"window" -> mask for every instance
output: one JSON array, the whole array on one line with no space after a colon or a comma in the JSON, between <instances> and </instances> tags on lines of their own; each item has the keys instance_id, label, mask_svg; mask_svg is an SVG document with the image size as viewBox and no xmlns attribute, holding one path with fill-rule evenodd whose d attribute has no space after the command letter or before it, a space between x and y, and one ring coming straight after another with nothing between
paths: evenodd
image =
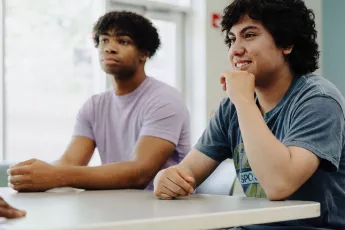
<instances>
[{"instance_id":1,"label":"window","mask_svg":"<svg viewBox=\"0 0 345 230\"><path fill-rule=\"evenodd\" d=\"M10 161L19 161L34 157L48 161L56 160L61 156L68 144L72 135L77 112L82 105L94 92L94 80L92 58L93 46L91 36L91 32L93 24L92 0L35 0L35 4L30 0L4 0L5 5L4 22L4 42L5 54L4 58L5 80L3 88L5 92L4 109L5 118L4 143L5 149L3 159Z\"/></svg>"},{"instance_id":2,"label":"window","mask_svg":"<svg viewBox=\"0 0 345 230\"><path fill-rule=\"evenodd\" d=\"M186 6L190 6L191 4L191 0L153 0L153 1L165 3L172 4L185 7Z\"/></svg>"},{"instance_id":3,"label":"window","mask_svg":"<svg viewBox=\"0 0 345 230\"><path fill-rule=\"evenodd\" d=\"M33 157L50 162L59 158L65 150L72 136L77 112L84 102L93 94L105 90L107 83L106 76L99 66L97 54L92 42L91 35L92 26L99 16L95 11L95 4L104 2L107 10L129 10L142 14L152 20L160 35L162 44L155 56L149 60L146 66L147 74L165 82L183 91L183 81L184 77L183 64L183 13L175 10L164 12L140 5L121 4L113 0L102 1L94 0L35 0L34 5L32 0L0 0L4 7L2 35L4 50L0 50L0 76L3 71L2 100L2 114L3 118L2 137L0 132L0 143L3 149L2 160L13 162L25 160ZM188 6L190 1L174 0L176 1L161 0L158 2L175 4L179 6ZM98 152L95 152L91 165L100 164ZM98 10L105 10L100 6Z\"/></svg>"},{"instance_id":4,"label":"window","mask_svg":"<svg viewBox=\"0 0 345 230\"><path fill-rule=\"evenodd\" d=\"M162 43L160 48L154 57L148 61L146 67L146 71L148 75L160 80L174 87L177 87L177 77L176 68L177 54L176 45L177 47L176 36L177 30L176 25L174 22L157 19L151 19L152 23L154 24L158 31Z\"/></svg>"}]
</instances>

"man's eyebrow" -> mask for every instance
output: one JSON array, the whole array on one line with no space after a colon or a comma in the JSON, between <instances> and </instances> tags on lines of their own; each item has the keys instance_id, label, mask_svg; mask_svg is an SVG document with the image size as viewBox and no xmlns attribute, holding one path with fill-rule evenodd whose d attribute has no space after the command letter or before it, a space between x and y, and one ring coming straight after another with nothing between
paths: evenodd
<instances>
[{"instance_id":1,"label":"man's eyebrow","mask_svg":"<svg viewBox=\"0 0 345 230\"><path fill-rule=\"evenodd\" d=\"M255 26L251 25L245 27L241 30L240 34L242 34L246 32L246 31L251 29L258 30L259 30L259 28ZM236 36L231 32L229 32L228 36Z\"/></svg>"}]
</instances>

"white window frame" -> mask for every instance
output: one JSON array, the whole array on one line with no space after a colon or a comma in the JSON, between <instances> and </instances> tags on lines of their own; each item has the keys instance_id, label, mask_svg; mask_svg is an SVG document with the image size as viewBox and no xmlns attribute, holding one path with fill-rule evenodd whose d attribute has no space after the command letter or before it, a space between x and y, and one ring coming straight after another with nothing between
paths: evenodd
<instances>
[{"instance_id":1,"label":"white window frame","mask_svg":"<svg viewBox=\"0 0 345 230\"><path fill-rule=\"evenodd\" d=\"M191 7L189 6L179 6L175 4L174 4L159 2L152 0L107 0L111 2L123 4L135 7L143 7L149 10L165 10L179 12L190 13L191 11Z\"/></svg>"},{"instance_id":2,"label":"white window frame","mask_svg":"<svg viewBox=\"0 0 345 230\"><path fill-rule=\"evenodd\" d=\"M177 31L176 36L177 55L176 66L175 65L177 78L176 81L176 85L179 90L184 94L185 90L184 84L185 80L185 76L184 65L185 62L184 57L185 57L184 52L184 42L183 44L184 33L183 14L176 12L171 12L167 13L160 11L156 11L150 10L145 12L145 16L146 16L152 19L159 20L170 21L176 23L177 27L176 26Z\"/></svg>"},{"instance_id":3,"label":"white window frame","mask_svg":"<svg viewBox=\"0 0 345 230\"><path fill-rule=\"evenodd\" d=\"M5 153L6 145L5 147L6 141L6 137L5 133L6 129L5 125L6 115L5 117L6 112L5 95L5 59L5 43L4 45L5 39L4 40L5 34L5 30L4 26L5 22L4 23L5 13L5 5L4 0L0 0L0 35L1 33L0 40L0 110L1 108L0 117L0 152L1 150L0 157L3 161L6 157L6 151Z\"/></svg>"},{"instance_id":4,"label":"white window frame","mask_svg":"<svg viewBox=\"0 0 345 230\"><path fill-rule=\"evenodd\" d=\"M105 75L104 70L103 72L99 63L99 59L98 50L94 47L92 54L93 75L93 85L94 87L93 92L96 93L100 93L106 90L108 85L106 73ZM93 21L96 22L100 16L104 15L106 12L107 4L107 0L93 0L92 5L93 3ZM93 28L90 28L90 32L91 30Z\"/></svg>"}]
</instances>

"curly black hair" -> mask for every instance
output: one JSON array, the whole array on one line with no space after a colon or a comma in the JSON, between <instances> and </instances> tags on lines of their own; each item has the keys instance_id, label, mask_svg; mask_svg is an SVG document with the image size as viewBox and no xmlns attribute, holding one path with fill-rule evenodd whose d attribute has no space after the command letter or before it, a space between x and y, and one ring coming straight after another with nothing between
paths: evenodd
<instances>
[{"instance_id":1,"label":"curly black hair","mask_svg":"<svg viewBox=\"0 0 345 230\"><path fill-rule=\"evenodd\" d=\"M138 14L132 12L124 11L111 11L100 17L96 23L93 28L93 40L96 48L99 44L99 36L113 30L119 33L124 33L128 35L134 42L138 50L145 51L149 52L149 57L152 57L160 46L160 39L157 30L148 19Z\"/></svg>"},{"instance_id":2,"label":"curly black hair","mask_svg":"<svg viewBox=\"0 0 345 230\"><path fill-rule=\"evenodd\" d=\"M231 44L228 34L233 25L237 23L243 15L248 15L252 20L260 21L272 36L277 46L281 48L288 48L293 46L292 52L286 57L289 63L290 67L294 74L301 75L313 72L318 68L318 64L319 54L318 45L316 41L317 36L317 32L315 28L315 16L312 10L307 8L303 0L234 0L231 4L224 9L221 25L223 30L221 31L226 33L225 42L230 48Z\"/></svg>"}]
</instances>

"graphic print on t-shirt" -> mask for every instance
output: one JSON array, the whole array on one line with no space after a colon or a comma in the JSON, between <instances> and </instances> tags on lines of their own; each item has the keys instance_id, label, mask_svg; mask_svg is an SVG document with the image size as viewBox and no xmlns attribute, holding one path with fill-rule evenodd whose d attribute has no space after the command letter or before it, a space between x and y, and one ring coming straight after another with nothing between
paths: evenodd
<instances>
[{"instance_id":1,"label":"graphic print on t-shirt","mask_svg":"<svg viewBox=\"0 0 345 230\"><path fill-rule=\"evenodd\" d=\"M233 158L237 176L247 197L266 198L268 198L267 197L264 191L260 185L251 168L248 161L245 151L244 144L242 143L235 147L233 154Z\"/></svg>"}]
</instances>

